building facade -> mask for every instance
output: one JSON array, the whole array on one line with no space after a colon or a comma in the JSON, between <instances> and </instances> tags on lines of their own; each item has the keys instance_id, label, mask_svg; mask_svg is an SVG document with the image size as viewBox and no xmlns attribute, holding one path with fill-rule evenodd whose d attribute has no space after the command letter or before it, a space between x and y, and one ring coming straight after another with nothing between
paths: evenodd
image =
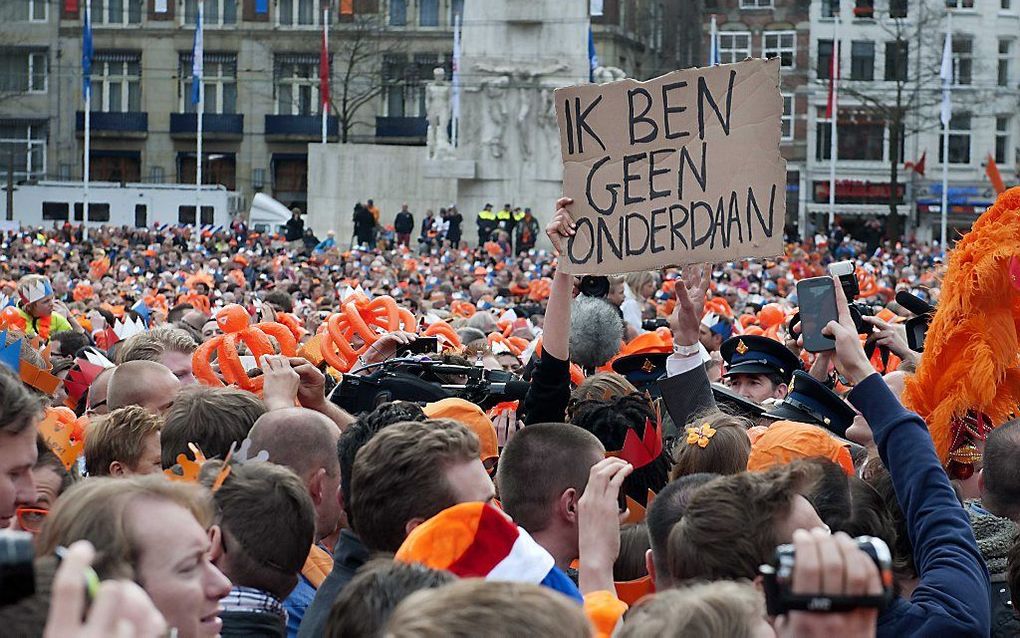
<instances>
[{"instance_id":1,"label":"building facade","mask_svg":"<svg viewBox=\"0 0 1020 638\"><path fill-rule=\"evenodd\" d=\"M794 225L804 206L803 196L807 163L807 113L811 90L809 79L811 72L809 4L806 0L700 0L702 33L699 66L711 63L711 24L714 18L717 32L717 62L722 63L738 62L747 58L781 58L780 85L785 109L781 121L781 154L787 162L787 227Z\"/></svg>"},{"instance_id":2,"label":"building facade","mask_svg":"<svg viewBox=\"0 0 1020 638\"><path fill-rule=\"evenodd\" d=\"M221 184L248 197L265 191L288 205L304 206L307 184L307 144L321 140L319 65L324 9L330 6L331 104L327 139L387 143L424 143L424 87L437 65L451 70L454 18L464 10L461 0L208 0L204 1L204 115L203 182ZM193 183L196 177L196 105L192 103L192 51L198 0L91 0L93 35L90 178L97 181ZM82 179L84 114L81 59L84 4L70 0L5 0L0 21L0 148L0 166L12 165L13 180Z\"/></svg>"},{"instance_id":3,"label":"building facade","mask_svg":"<svg viewBox=\"0 0 1020 638\"><path fill-rule=\"evenodd\" d=\"M852 231L874 216L889 221L890 199L894 200L904 233L926 240L940 238L943 161L948 163L949 185L948 239L958 230L965 230L996 197L984 169L993 157L1007 184L1017 179L1020 36L1020 3L1015 0L833 0L811 3L811 41L810 98L807 127L808 168L805 184L807 222L814 227L825 227L829 213L831 119L826 116L834 35L840 40L835 198L834 213L839 222ZM942 97L940 74L946 30L952 20L952 118L949 125L948 158L944 158L940 112Z\"/></svg>"},{"instance_id":4,"label":"building facade","mask_svg":"<svg viewBox=\"0 0 1020 638\"><path fill-rule=\"evenodd\" d=\"M327 128L329 141L406 144L425 144L425 86L438 65L452 73L453 32L466 0L90 0L93 37L90 178L97 181L167 183L194 183L196 176L196 105L192 103L192 50L198 2L204 2L204 47L203 182L221 184L249 198L262 191L289 205L305 207L307 184L307 145L321 140L319 64L323 9L330 7L331 102ZM85 0L5 0L0 8L0 162L14 182L45 179L79 180L83 177L84 113L81 57ZM667 13L684 4L681 0L605 0L604 16L594 18L595 46L606 65L621 66L633 77L650 77L675 68L676 36ZM472 71L461 70L464 90L472 89ZM513 43L493 42L492 47L512 54Z\"/></svg>"}]
</instances>

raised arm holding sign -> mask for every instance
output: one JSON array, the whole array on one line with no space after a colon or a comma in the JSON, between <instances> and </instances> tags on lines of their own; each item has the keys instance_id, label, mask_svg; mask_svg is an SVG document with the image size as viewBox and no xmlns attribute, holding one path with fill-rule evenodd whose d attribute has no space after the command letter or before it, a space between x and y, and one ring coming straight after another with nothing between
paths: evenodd
<instances>
[{"instance_id":1,"label":"raised arm holding sign","mask_svg":"<svg viewBox=\"0 0 1020 638\"><path fill-rule=\"evenodd\" d=\"M782 253L785 215L786 165L779 152L783 103L779 88L779 61L755 59L733 64L674 72L646 82L624 80L604 85L581 85L555 90L564 172L564 196L573 198L576 233L567 241L560 267L571 274L614 274L701 262L716 262L748 257L774 256Z\"/></svg>"}]
</instances>

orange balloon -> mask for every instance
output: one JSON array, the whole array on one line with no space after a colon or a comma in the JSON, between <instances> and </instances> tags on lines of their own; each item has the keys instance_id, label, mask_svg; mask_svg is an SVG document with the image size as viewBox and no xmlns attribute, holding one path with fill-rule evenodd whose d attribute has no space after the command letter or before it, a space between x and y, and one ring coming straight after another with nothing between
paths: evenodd
<instances>
[{"instance_id":1,"label":"orange balloon","mask_svg":"<svg viewBox=\"0 0 1020 638\"><path fill-rule=\"evenodd\" d=\"M764 306L758 314L759 323L761 327L767 330L772 327L781 324L785 319L785 313L779 305L774 303L769 303Z\"/></svg>"}]
</instances>

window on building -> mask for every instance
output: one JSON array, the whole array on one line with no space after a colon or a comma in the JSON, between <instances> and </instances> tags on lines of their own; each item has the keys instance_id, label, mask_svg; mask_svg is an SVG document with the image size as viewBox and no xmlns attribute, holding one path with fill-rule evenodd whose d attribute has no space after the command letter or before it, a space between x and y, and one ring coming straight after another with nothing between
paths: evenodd
<instances>
[{"instance_id":1,"label":"window on building","mask_svg":"<svg viewBox=\"0 0 1020 638\"><path fill-rule=\"evenodd\" d=\"M44 123L26 123L21 120L0 120L0 164L3 168L2 173L6 176L8 165L12 167L14 181L43 178L46 174L46 154L47 130Z\"/></svg>"},{"instance_id":2,"label":"window on building","mask_svg":"<svg viewBox=\"0 0 1020 638\"><path fill-rule=\"evenodd\" d=\"M833 50L833 40L819 40L818 43L817 65L816 72L818 79L828 79L831 73Z\"/></svg>"},{"instance_id":3,"label":"window on building","mask_svg":"<svg viewBox=\"0 0 1020 638\"><path fill-rule=\"evenodd\" d=\"M452 75L452 60L448 57L441 62L437 54L425 53L418 53L410 61L406 55L390 54L384 56L383 65L384 100L386 107L386 117L422 117L426 116L425 105L425 83L432 79L434 68L441 66L446 69L447 76Z\"/></svg>"},{"instance_id":4,"label":"window on building","mask_svg":"<svg viewBox=\"0 0 1020 638\"><path fill-rule=\"evenodd\" d=\"M236 114L237 88L237 73L236 54L225 54L205 53L203 61L204 112L211 114ZM191 52L180 54L179 62L180 92L180 112L195 113L198 106L192 102L193 78L192 71L193 57Z\"/></svg>"},{"instance_id":5,"label":"window on building","mask_svg":"<svg viewBox=\"0 0 1020 638\"><path fill-rule=\"evenodd\" d=\"M319 95L318 54L311 55L292 55L278 56L275 68L276 112L280 115L301 115L305 116L319 114L321 106Z\"/></svg>"},{"instance_id":6,"label":"window on building","mask_svg":"<svg viewBox=\"0 0 1020 638\"><path fill-rule=\"evenodd\" d=\"M797 35L795 31L767 31L763 33L763 57L770 59L774 57L779 57L781 61L781 67L786 68L794 68L796 65L796 37Z\"/></svg>"},{"instance_id":7,"label":"window on building","mask_svg":"<svg viewBox=\"0 0 1020 638\"><path fill-rule=\"evenodd\" d=\"M773 0L740 0L740 7L744 9L751 9L772 8L773 4Z\"/></svg>"},{"instance_id":8,"label":"window on building","mask_svg":"<svg viewBox=\"0 0 1020 638\"><path fill-rule=\"evenodd\" d=\"M902 40L898 40L885 43L885 74L884 79L888 81L906 81L908 74L908 57L909 43Z\"/></svg>"},{"instance_id":9,"label":"window on building","mask_svg":"<svg viewBox=\"0 0 1020 638\"><path fill-rule=\"evenodd\" d=\"M886 126L883 122L875 120L867 115L840 112L838 121L837 160L880 161L884 160ZM831 156L830 126L832 122L820 120L817 124L816 133L816 159L821 160L829 160Z\"/></svg>"},{"instance_id":10,"label":"window on building","mask_svg":"<svg viewBox=\"0 0 1020 638\"><path fill-rule=\"evenodd\" d=\"M184 24L193 25L197 22L198 7L200 1L204 3L203 11L204 26L211 27L237 24L237 0L188 0L184 0Z\"/></svg>"},{"instance_id":11,"label":"window on building","mask_svg":"<svg viewBox=\"0 0 1020 638\"><path fill-rule=\"evenodd\" d=\"M129 183L136 183L141 181L141 153L137 151L116 151L94 150L90 153L90 179L96 181L103 181ZM81 219L79 214L77 220Z\"/></svg>"},{"instance_id":12,"label":"window on building","mask_svg":"<svg viewBox=\"0 0 1020 638\"><path fill-rule=\"evenodd\" d=\"M129 52L98 52L94 57L92 68L92 110L103 112L141 112L141 77L140 54Z\"/></svg>"},{"instance_id":13,"label":"window on building","mask_svg":"<svg viewBox=\"0 0 1020 638\"><path fill-rule=\"evenodd\" d=\"M91 0L91 19L93 24L118 25L140 24L143 10L143 0Z\"/></svg>"},{"instance_id":14,"label":"window on building","mask_svg":"<svg viewBox=\"0 0 1020 638\"><path fill-rule=\"evenodd\" d=\"M954 70L954 85L968 85L972 84L973 62L973 41L969 36L953 36L952 43Z\"/></svg>"},{"instance_id":15,"label":"window on building","mask_svg":"<svg viewBox=\"0 0 1020 638\"><path fill-rule=\"evenodd\" d=\"M234 153L203 153L203 165L202 184L222 185L229 190L235 190L236 184L236 162ZM192 152L180 152L177 159L178 167L178 183L194 184L196 180L196 154Z\"/></svg>"},{"instance_id":16,"label":"window on building","mask_svg":"<svg viewBox=\"0 0 1020 638\"><path fill-rule=\"evenodd\" d=\"M792 140L794 136L795 108L795 95L783 93L783 113L781 121L782 140Z\"/></svg>"},{"instance_id":17,"label":"window on building","mask_svg":"<svg viewBox=\"0 0 1020 638\"><path fill-rule=\"evenodd\" d=\"M451 8L450 25L455 24L455 19L459 17L463 25L464 0L451 0L450 4Z\"/></svg>"},{"instance_id":18,"label":"window on building","mask_svg":"<svg viewBox=\"0 0 1020 638\"><path fill-rule=\"evenodd\" d=\"M1000 39L998 43L998 53L997 82L998 86L1007 87L1010 83L1010 60L1013 41L1009 39Z\"/></svg>"},{"instance_id":19,"label":"window on building","mask_svg":"<svg viewBox=\"0 0 1020 638\"><path fill-rule=\"evenodd\" d=\"M875 43L870 41L853 41L851 47L851 68L850 79L869 81L874 79L874 71Z\"/></svg>"},{"instance_id":20,"label":"window on building","mask_svg":"<svg viewBox=\"0 0 1020 638\"><path fill-rule=\"evenodd\" d=\"M946 0L946 7L949 8L959 9L962 8L973 8L974 6L975 0Z\"/></svg>"},{"instance_id":21,"label":"window on building","mask_svg":"<svg viewBox=\"0 0 1020 638\"><path fill-rule=\"evenodd\" d=\"M27 0L28 7L28 19L33 22L46 22L48 18L48 0Z\"/></svg>"},{"instance_id":22,"label":"window on building","mask_svg":"<svg viewBox=\"0 0 1020 638\"><path fill-rule=\"evenodd\" d=\"M971 115L967 113L953 114L949 124L948 138L949 154L948 160L950 164L970 164L971 151ZM939 163L944 161L942 132L940 138Z\"/></svg>"},{"instance_id":23,"label":"window on building","mask_svg":"<svg viewBox=\"0 0 1020 638\"><path fill-rule=\"evenodd\" d=\"M319 26L320 22L320 17L316 0L277 0L277 24L281 26Z\"/></svg>"},{"instance_id":24,"label":"window on building","mask_svg":"<svg viewBox=\"0 0 1020 638\"><path fill-rule=\"evenodd\" d=\"M389 26L406 26L407 22L407 0L389 0Z\"/></svg>"},{"instance_id":25,"label":"window on building","mask_svg":"<svg viewBox=\"0 0 1020 638\"><path fill-rule=\"evenodd\" d=\"M1009 115L1005 115L996 117L995 156L995 161L1001 165L1011 164L1012 162L1009 156L1010 144L1009 145L1011 118Z\"/></svg>"},{"instance_id":26,"label":"window on building","mask_svg":"<svg viewBox=\"0 0 1020 638\"><path fill-rule=\"evenodd\" d=\"M830 18L840 14L840 0L821 0L822 18Z\"/></svg>"},{"instance_id":27,"label":"window on building","mask_svg":"<svg viewBox=\"0 0 1020 638\"><path fill-rule=\"evenodd\" d=\"M165 182L165 170L163 166L153 165L149 167L148 183L160 184Z\"/></svg>"},{"instance_id":28,"label":"window on building","mask_svg":"<svg viewBox=\"0 0 1020 638\"><path fill-rule=\"evenodd\" d=\"M10 48L0 50L0 93L41 93L47 91L47 51L34 51L26 49Z\"/></svg>"},{"instance_id":29,"label":"window on building","mask_svg":"<svg viewBox=\"0 0 1020 638\"><path fill-rule=\"evenodd\" d=\"M439 26L439 0L419 0L419 26L426 27L432 27Z\"/></svg>"},{"instance_id":30,"label":"window on building","mask_svg":"<svg viewBox=\"0 0 1020 638\"><path fill-rule=\"evenodd\" d=\"M733 32L719 32L718 39L719 59L720 63L733 63L742 61L747 58L751 57L751 33L746 31Z\"/></svg>"},{"instance_id":31,"label":"window on building","mask_svg":"<svg viewBox=\"0 0 1020 638\"><path fill-rule=\"evenodd\" d=\"M854 17L859 18L874 18L874 0L855 0Z\"/></svg>"},{"instance_id":32,"label":"window on building","mask_svg":"<svg viewBox=\"0 0 1020 638\"><path fill-rule=\"evenodd\" d=\"M905 18L908 14L908 10L909 0L889 0L889 18Z\"/></svg>"},{"instance_id":33,"label":"window on building","mask_svg":"<svg viewBox=\"0 0 1020 638\"><path fill-rule=\"evenodd\" d=\"M1011 9L1011 0L1000 0L1000 8L1004 10L1008 10Z\"/></svg>"}]
</instances>

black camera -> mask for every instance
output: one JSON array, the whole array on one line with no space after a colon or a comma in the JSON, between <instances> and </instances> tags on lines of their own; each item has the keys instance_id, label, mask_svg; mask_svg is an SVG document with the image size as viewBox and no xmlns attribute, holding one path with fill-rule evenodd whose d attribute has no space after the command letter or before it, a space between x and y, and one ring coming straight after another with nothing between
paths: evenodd
<instances>
[{"instance_id":1,"label":"black camera","mask_svg":"<svg viewBox=\"0 0 1020 638\"><path fill-rule=\"evenodd\" d=\"M661 318L647 319L642 321L642 329L651 332L663 327L669 327L668 319L659 317Z\"/></svg>"},{"instance_id":2,"label":"black camera","mask_svg":"<svg viewBox=\"0 0 1020 638\"><path fill-rule=\"evenodd\" d=\"M610 288L609 278L602 276L598 276L586 275L581 278L578 288L579 292L584 295L590 297L604 298L609 294Z\"/></svg>"},{"instance_id":3,"label":"black camera","mask_svg":"<svg viewBox=\"0 0 1020 638\"><path fill-rule=\"evenodd\" d=\"M767 612L771 616L778 616L793 611L832 612L843 612L862 607L884 609L893 600L893 581L891 553L886 543L877 537L861 536L854 539L857 546L869 556L878 569L881 579L883 590L879 596L833 596L826 594L794 594L791 589L795 560L795 550L793 544L784 544L776 548L774 563L760 566L759 571L763 577Z\"/></svg>"},{"instance_id":4,"label":"black camera","mask_svg":"<svg viewBox=\"0 0 1020 638\"><path fill-rule=\"evenodd\" d=\"M459 397L486 409L502 401L523 400L530 384L503 370L486 370L481 367L449 364L422 356L392 359L368 367L370 371L364 375L344 375L342 381L329 394L329 400L352 414L367 412L384 403L398 400L424 404L452 397Z\"/></svg>"},{"instance_id":5,"label":"black camera","mask_svg":"<svg viewBox=\"0 0 1020 638\"><path fill-rule=\"evenodd\" d=\"M11 605L35 594L34 550L32 534L25 532L2 530L0 534L0 606Z\"/></svg>"},{"instance_id":6,"label":"black camera","mask_svg":"<svg viewBox=\"0 0 1020 638\"><path fill-rule=\"evenodd\" d=\"M923 352L927 331L936 309L919 297L909 292L902 290L896 293L895 302L916 315L905 323L908 347L915 352Z\"/></svg>"}]
</instances>

